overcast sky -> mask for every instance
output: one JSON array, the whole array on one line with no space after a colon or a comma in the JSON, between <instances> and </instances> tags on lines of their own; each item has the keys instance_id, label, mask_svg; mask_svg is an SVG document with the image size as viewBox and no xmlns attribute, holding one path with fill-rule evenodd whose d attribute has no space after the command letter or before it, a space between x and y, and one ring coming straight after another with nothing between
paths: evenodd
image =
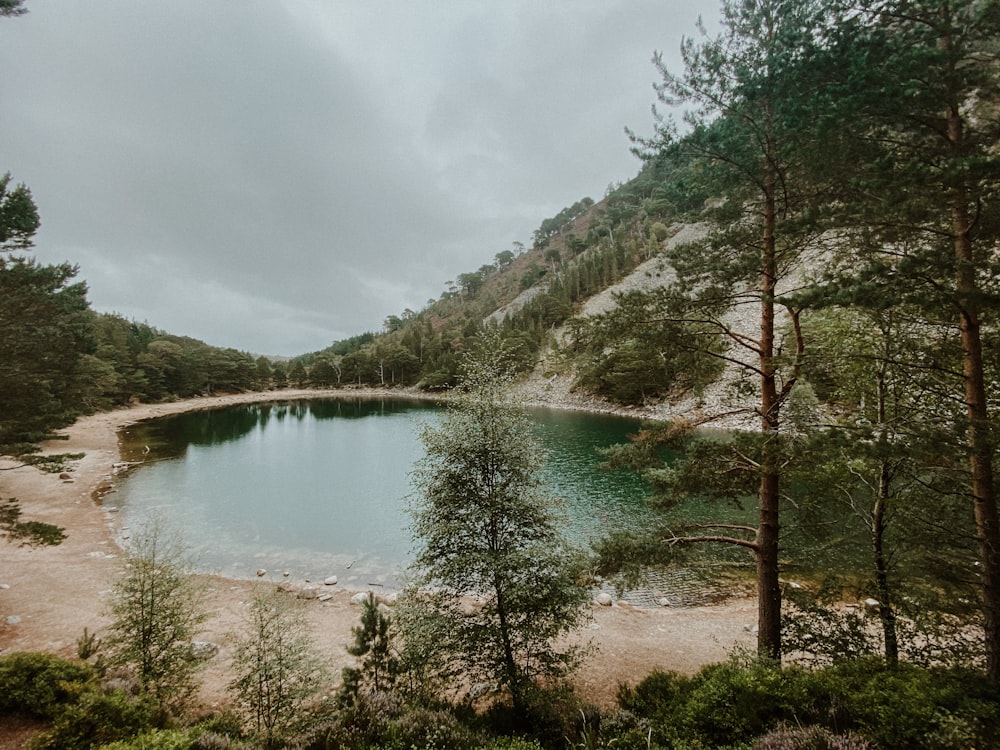
<instances>
[{"instance_id":1,"label":"overcast sky","mask_svg":"<svg viewBox=\"0 0 1000 750\"><path fill-rule=\"evenodd\" d=\"M476 270L518 240L527 244L540 222L586 195L599 201L610 183L631 179L640 168L622 128L650 134L656 72L649 60L658 49L675 61L682 36L695 34L699 13L711 25L719 15L717 0L27 0L28 15L0 21L0 168L31 188L43 219L34 251L42 261L78 263L94 307L214 344L263 354L294 355L317 350L356 333L380 330L386 316L422 308L461 273Z\"/></svg>"}]
</instances>

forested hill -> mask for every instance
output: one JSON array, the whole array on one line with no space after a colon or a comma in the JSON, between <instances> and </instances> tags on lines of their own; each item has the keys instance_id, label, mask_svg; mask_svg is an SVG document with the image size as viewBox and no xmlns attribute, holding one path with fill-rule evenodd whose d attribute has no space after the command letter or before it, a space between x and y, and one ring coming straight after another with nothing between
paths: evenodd
<instances>
[{"instance_id":1,"label":"forested hill","mask_svg":"<svg viewBox=\"0 0 1000 750\"><path fill-rule=\"evenodd\" d=\"M598 203L586 197L541 222L528 247L519 243L494 255L491 261L446 283L442 294L419 311L406 310L386 318L382 332L364 334L293 360L289 374L295 385L344 386L412 386L432 390L448 389L457 382L461 355L474 344L484 326L499 326L518 368L526 374L536 367L543 352L559 351L568 358L563 369L575 379L579 387L625 405L660 399L675 385L676 368L664 369L657 350L664 343L653 329L632 338L578 317L586 301L619 283L642 264L660 255L665 241L676 232L687 208L664 196L663 179L654 165L646 167L636 178L614 189ZM696 218L705 201L691 196L689 213ZM567 324L573 327L572 337L564 335Z\"/></svg>"}]
</instances>

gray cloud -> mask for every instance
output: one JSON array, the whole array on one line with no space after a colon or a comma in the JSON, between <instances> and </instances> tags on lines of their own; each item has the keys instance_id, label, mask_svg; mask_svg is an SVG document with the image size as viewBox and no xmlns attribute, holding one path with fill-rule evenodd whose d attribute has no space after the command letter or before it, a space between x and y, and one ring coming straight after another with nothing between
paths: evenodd
<instances>
[{"instance_id":1,"label":"gray cloud","mask_svg":"<svg viewBox=\"0 0 1000 750\"><path fill-rule=\"evenodd\" d=\"M215 344L264 353L295 354L322 348L335 339L378 328L385 316L421 307L459 273L476 269L515 241L527 242L538 223L586 194L599 199L608 183L632 177L640 166L629 153L623 126L649 132L653 50L676 51L682 34L692 34L697 13L715 14L707 0L510 0L217 2L115 3L108 0L28 1L29 15L0 22L0 169L31 186L43 219L36 252L42 260L78 262L94 306Z\"/></svg>"}]
</instances>

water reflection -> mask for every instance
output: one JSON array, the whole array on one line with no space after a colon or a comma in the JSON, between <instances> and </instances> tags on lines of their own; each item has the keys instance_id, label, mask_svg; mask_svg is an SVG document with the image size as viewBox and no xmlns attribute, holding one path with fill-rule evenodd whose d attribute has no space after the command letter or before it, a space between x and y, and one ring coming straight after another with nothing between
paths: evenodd
<instances>
[{"instance_id":1,"label":"water reflection","mask_svg":"<svg viewBox=\"0 0 1000 750\"><path fill-rule=\"evenodd\" d=\"M421 401L352 398L255 404L184 414L133 425L123 437L123 454L137 461L148 448L147 466L129 476L112 500L122 506L126 524L138 524L144 515L154 512L167 515L202 559L202 568L238 578L258 568L279 568L320 579L336 572L346 581L396 583L410 556L411 540L405 502L411 491L409 473L424 451L418 436L421 426L440 417L441 406ZM645 485L631 472L598 472L597 448L623 441L639 424L634 420L570 412L538 410L533 413L548 455L544 477L548 490L566 503L568 536L581 545L612 528L642 527L651 516L644 503Z\"/></svg>"}]
</instances>

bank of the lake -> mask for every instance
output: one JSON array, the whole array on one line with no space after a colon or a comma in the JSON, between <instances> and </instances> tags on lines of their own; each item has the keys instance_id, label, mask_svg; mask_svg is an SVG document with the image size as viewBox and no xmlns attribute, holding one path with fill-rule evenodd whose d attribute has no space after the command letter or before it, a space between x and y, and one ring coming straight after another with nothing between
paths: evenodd
<instances>
[{"instance_id":1,"label":"bank of the lake","mask_svg":"<svg viewBox=\"0 0 1000 750\"><path fill-rule=\"evenodd\" d=\"M10 459L0 459L0 497L19 499L25 518L64 526L68 537L60 546L43 548L19 547L6 541L0 545L0 652L38 650L75 657L76 641L86 627L92 632L106 625L106 600L122 564L122 552L115 544L116 518L94 502L97 494L113 489L115 478L122 469L117 432L133 422L199 409L211 409L238 404L347 396L383 396L438 399L434 396L407 391L315 390L290 389L263 393L246 393L137 406L84 417L61 433L66 439L43 444L43 453L83 452L67 479L28 467L16 468ZM632 684L656 668L692 673L704 664L723 660L735 644L751 646L756 638L748 631L757 618L753 599L739 598L713 606L641 609L620 602L610 607L593 605L591 621L576 637L593 642L596 650L575 678L582 694L601 704L611 704L619 682ZM239 628L247 599L256 585L285 585L296 589L307 582L282 578L281 571L269 571L259 582L204 576L212 615L202 636L221 645L221 652L210 661L206 674L206 699L213 703L225 700L222 691L228 663L226 634ZM317 582L328 600L310 602L309 613L316 641L337 672L352 661L345 649L352 627L358 624L359 609L350 603L351 591Z\"/></svg>"}]
</instances>

